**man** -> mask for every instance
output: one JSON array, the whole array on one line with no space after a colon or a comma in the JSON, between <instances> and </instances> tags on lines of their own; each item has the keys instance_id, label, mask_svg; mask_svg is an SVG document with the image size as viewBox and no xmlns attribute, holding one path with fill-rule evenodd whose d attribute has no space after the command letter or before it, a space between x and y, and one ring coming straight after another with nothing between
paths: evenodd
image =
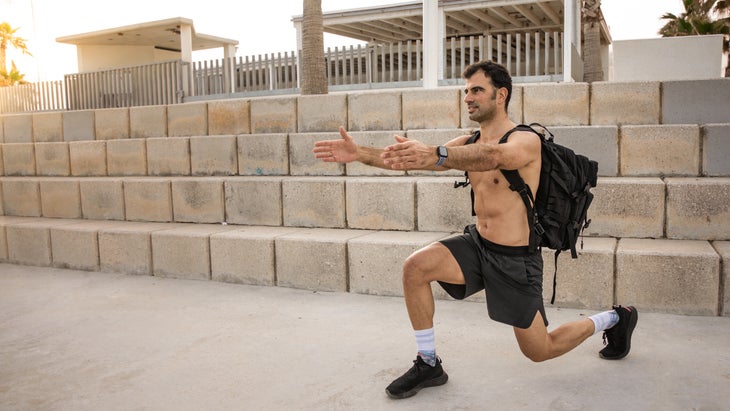
<instances>
[{"instance_id":1,"label":"man","mask_svg":"<svg viewBox=\"0 0 730 411\"><path fill-rule=\"evenodd\" d=\"M456 169L468 171L474 194L474 207L476 223L467 227L464 234L433 243L415 252L406 259L403 269L403 285L407 311L414 330L418 353L412 368L388 386L385 391L391 398L404 398L415 395L421 388L445 384L448 378L435 351L433 324L434 308L431 282L436 281L454 298L462 299L485 288L490 319L514 326L514 333L522 353L530 359L537 362L557 357L573 349L590 336L604 330L608 345L598 353L605 359L621 359L629 353L631 336L639 315L634 307L615 306L613 310L565 324L548 333L542 295L542 260L540 251L531 251L529 244L531 232L524 203L519 194L511 189L500 169L517 170L533 193L537 193L541 163L541 143L538 136L532 132L518 130L511 132L506 143L498 144L499 139L517 125L509 119L507 112L512 90L511 77L504 67L487 60L470 65L463 74L466 80L465 99L470 119L480 124L480 138L473 144L466 144L469 136L461 136L437 147L395 135L396 143L382 149L361 146L340 126L341 139L315 142L315 157L327 162L347 163L355 161L381 168L399 170L440 170Z\"/></svg>"}]
</instances>

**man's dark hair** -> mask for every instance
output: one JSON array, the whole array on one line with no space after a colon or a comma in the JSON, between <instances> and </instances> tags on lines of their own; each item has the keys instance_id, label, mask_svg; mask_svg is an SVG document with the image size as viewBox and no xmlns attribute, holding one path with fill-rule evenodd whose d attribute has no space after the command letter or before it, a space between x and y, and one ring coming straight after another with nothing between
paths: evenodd
<instances>
[{"instance_id":1,"label":"man's dark hair","mask_svg":"<svg viewBox=\"0 0 730 411\"><path fill-rule=\"evenodd\" d=\"M498 89L503 87L507 89L508 93L505 103L505 112L507 109L511 98L512 90L512 80L508 70L503 66L490 60L486 60L471 64L471 65L466 68L462 74L463 78L468 79L479 71L484 71L485 75L490 78L494 87Z\"/></svg>"}]
</instances>

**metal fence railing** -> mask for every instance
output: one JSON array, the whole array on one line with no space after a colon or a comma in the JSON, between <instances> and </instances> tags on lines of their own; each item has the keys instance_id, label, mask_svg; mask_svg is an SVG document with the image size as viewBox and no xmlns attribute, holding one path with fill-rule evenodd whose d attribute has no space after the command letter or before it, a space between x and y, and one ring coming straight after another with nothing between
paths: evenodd
<instances>
[{"instance_id":1,"label":"metal fence railing","mask_svg":"<svg viewBox=\"0 0 730 411\"><path fill-rule=\"evenodd\" d=\"M11 86L7 87L0 87L0 113L25 112L56 111L67 109L65 97L65 85L63 81L50 81Z\"/></svg>"},{"instance_id":2,"label":"metal fence railing","mask_svg":"<svg viewBox=\"0 0 730 411\"><path fill-rule=\"evenodd\" d=\"M183 83L185 75L184 68L188 66L180 60L94 72L71 74L65 76L67 95L68 109L73 110L168 104L182 103L184 94L184 88Z\"/></svg>"},{"instance_id":3,"label":"metal fence railing","mask_svg":"<svg viewBox=\"0 0 730 411\"><path fill-rule=\"evenodd\" d=\"M187 63L179 60L124 68L66 75L63 82L48 82L22 86L0 88L0 113L56 110L72 110L173 104L195 100L275 94L297 93L299 85L298 55L294 52L280 53ZM471 63L486 59L497 61L509 69L516 81L556 81L563 78L563 33L537 31L509 34L496 34L445 39L439 85L460 85L462 71ZM325 50L330 90L347 90L418 86L423 82L423 43L419 40L395 43L362 45Z\"/></svg>"}]
</instances>

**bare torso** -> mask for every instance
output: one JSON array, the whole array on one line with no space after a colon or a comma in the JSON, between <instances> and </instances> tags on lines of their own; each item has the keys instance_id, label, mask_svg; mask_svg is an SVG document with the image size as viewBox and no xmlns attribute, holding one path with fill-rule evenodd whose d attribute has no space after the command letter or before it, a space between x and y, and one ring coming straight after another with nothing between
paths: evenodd
<instances>
[{"instance_id":1,"label":"bare torso","mask_svg":"<svg viewBox=\"0 0 730 411\"><path fill-rule=\"evenodd\" d=\"M499 169L480 172L469 171L469 175L474 193L474 208L477 218L477 228L482 237L494 243L507 246L524 246L529 244L529 228L525 205L519 194L509 188L509 183ZM535 195L539 181L539 172L541 165L539 158L518 170L520 174ZM523 131L520 136L515 132L509 138L525 138ZM475 144L494 144L487 141L478 140ZM528 136L536 137L531 133L527 132Z\"/></svg>"}]
</instances>

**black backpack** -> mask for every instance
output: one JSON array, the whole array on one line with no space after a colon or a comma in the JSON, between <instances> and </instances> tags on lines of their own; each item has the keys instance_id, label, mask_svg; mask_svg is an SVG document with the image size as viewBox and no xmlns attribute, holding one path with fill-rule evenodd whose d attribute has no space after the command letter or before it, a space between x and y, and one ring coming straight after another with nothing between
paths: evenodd
<instances>
[{"instance_id":1,"label":"black backpack","mask_svg":"<svg viewBox=\"0 0 730 411\"><path fill-rule=\"evenodd\" d=\"M562 250L570 250L572 258L577 258L576 243L583 230L590 225L591 220L587 218L587 211L593 199L590 189L596 186L598 163L565 147L554 142L554 135L545 127L537 123L526 125L519 125L509 131L499 140L500 144L506 142L510 134L516 131L531 131L540 137L542 149L542 163L537 194L534 198L532 192L516 170L500 170L510 184L510 189L519 193L526 207L528 222L531 228L529 246L531 253L544 246L555 250L555 268L551 304L554 304L558 256ZM469 183L468 172L465 172L465 181L455 183L454 187L466 187ZM471 144L481 137L477 129L465 144ZM474 194L472 189L471 193L472 205L472 215L474 215ZM537 132L532 126L539 126L546 133Z\"/></svg>"}]
</instances>

